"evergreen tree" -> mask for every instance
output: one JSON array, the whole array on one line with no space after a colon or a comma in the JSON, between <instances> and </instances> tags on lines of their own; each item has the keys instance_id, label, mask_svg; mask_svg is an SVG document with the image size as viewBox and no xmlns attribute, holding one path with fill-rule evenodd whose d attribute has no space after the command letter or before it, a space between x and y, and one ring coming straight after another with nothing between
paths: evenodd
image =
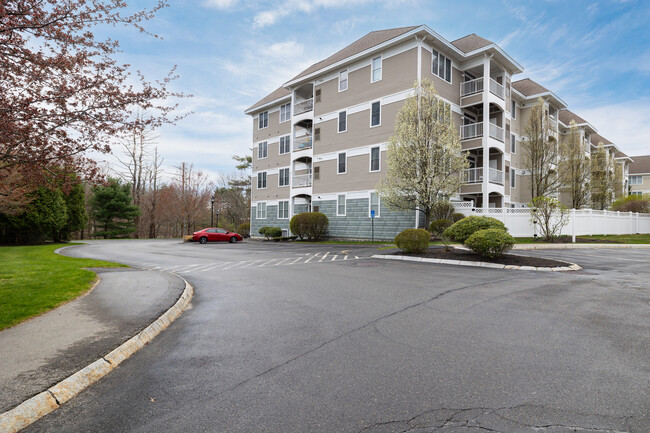
<instances>
[{"instance_id":1,"label":"evergreen tree","mask_svg":"<svg viewBox=\"0 0 650 433\"><path fill-rule=\"evenodd\" d=\"M122 185L118 179L109 179L108 185L95 186L92 190L94 195L90 201L94 219L100 228L95 235L107 238L115 238L128 236L136 230L134 220L140 213L138 206L134 205L130 186L127 184Z\"/></svg>"},{"instance_id":2,"label":"evergreen tree","mask_svg":"<svg viewBox=\"0 0 650 433\"><path fill-rule=\"evenodd\" d=\"M85 227L88 218L85 207L85 194L83 186L78 182L69 192L70 193L64 195L67 213L67 221L56 240L61 240L65 241L69 240L73 232L81 230Z\"/></svg>"}]
</instances>

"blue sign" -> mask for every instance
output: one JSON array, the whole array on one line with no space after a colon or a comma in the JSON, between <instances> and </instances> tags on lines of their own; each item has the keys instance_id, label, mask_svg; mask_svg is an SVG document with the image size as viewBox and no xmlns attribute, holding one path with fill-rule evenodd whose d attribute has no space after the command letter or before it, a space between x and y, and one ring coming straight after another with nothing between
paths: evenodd
<instances>
[{"instance_id":1,"label":"blue sign","mask_svg":"<svg viewBox=\"0 0 650 433\"><path fill-rule=\"evenodd\" d=\"M375 216L375 210L371 210L371 218L374 218Z\"/></svg>"}]
</instances>

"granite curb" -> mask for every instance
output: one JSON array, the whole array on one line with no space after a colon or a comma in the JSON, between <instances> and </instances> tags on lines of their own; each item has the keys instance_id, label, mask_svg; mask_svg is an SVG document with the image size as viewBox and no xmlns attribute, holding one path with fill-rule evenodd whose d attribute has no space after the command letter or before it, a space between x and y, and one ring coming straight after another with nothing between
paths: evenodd
<instances>
[{"instance_id":1,"label":"granite curb","mask_svg":"<svg viewBox=\"0 0 650 433\"><path fill-rule=\"evenodd\" d=\"M0 433L12 433L17 432L58 408L66 402L106 375L152 340L172 323L188 306L193 296L193 287L184 279L178 275L185 283L184 291L174 305L148 326L114 350L46 390L27 400L9 411L0 414Z\"/></svg>"},{"instance_id":2,"label":"granite curb","mask_svg":"<svg viewBox=\"0 0 650 433\"><path fill-rule=\"evenodd\" d=\"M577 271L583 269L579 265L571 263L567 266L563 267L544 267L522 266L497 264L495 263L466 261L442 259L427 258L412 256L388 255L373 255L372 258L417 262L441 264L467 266L499 269L518 270L543 271L550 272Z\"/></svg>"}]
</instances>

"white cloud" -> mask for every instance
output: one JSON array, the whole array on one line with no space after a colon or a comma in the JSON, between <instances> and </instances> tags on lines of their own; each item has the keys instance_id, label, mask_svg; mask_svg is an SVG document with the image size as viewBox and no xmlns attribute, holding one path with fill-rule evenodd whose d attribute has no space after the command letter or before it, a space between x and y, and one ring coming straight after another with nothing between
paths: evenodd
<instances>
[{"instance_id":1,"label":"white cloud","mask_svg":"<svg viewBox=\"0 0 650 433\"><path fill-rule=\"evenodd\" d=\"M238 0L206 0L204 4L205 6L215 8L220 10L224 10L231 9L238 4Z\"/></svg>"},{"instance_id":2,"label":"white cloud","mask_svg":"<svg viewBox=\"0 0 650 433\"><path fill-rule=\"evenodd\" d=\"M590 122L598 130L599 134L616 144L620 150L631 156L650 154L650 111L646 110L650 103L650 97L636 100L596 107L576 107L575 112Z\"/></svg>"}]
</instances>

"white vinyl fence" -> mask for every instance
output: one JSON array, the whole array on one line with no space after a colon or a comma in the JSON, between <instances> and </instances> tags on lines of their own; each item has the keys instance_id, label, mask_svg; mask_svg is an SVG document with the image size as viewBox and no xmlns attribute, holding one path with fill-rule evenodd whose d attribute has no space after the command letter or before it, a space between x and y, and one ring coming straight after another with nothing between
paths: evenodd
<instances>
[{"instance_id":1,"label":"white vinyl fence","mask_svg":"<svg viewBox=\"0 0 650 433\"><path fill-rule=\"evenodd\" d=\"M569 222L562 230L562 234L574 236L587 235L612 235L650 233L650 214L585 209L581 210L570 210ZM473 208L471 202L454 203L456 211L467 216L474 215L478 216L485 215L496 218L504 223L513 237L530 237L540 233L539 228L531 222L530 209L526 208L491 208L486 210L478 208Z\"/></svg>"}]
</instances>

